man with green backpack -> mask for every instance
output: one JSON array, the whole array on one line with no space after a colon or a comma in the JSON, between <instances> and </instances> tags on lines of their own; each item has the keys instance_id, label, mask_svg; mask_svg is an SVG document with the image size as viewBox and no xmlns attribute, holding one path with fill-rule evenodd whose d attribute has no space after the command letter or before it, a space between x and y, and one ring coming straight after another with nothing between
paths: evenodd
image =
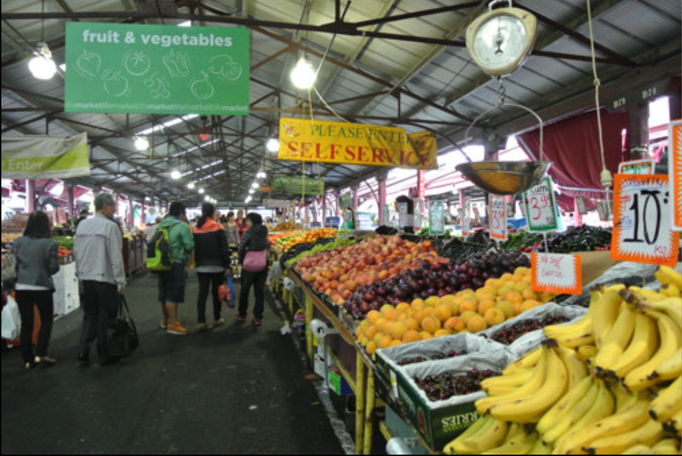
<instances>
[{"instance_id":1,"label":"man with green backpack","mask_svg":"<svg viewBox=\"0 0 682 456\"><path fill-rule=\"evenodd\" d=\"M177 321L178 305L184 302L185 288L185 270L189 255L194 250L194 243L190 228L188 224L184 204L177 202L171 202L168 217L162 221L149 244L147 266L150 271L158 273L158 299L161 304L163 317L159 326L169 334L178 335L185 335L189 332Z\"/></svg>"}]
</instances>

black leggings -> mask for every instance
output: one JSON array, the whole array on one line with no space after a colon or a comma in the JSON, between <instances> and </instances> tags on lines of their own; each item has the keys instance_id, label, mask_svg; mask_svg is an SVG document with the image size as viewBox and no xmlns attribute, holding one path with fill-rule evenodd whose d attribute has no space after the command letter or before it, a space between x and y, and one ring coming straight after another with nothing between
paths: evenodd
<instances>
[{"instance_id":1,"label":"black leggings","mask_svg":"<svg viewBox=\"0 0 682 456\"><path fill-rule=\"evenodd\" d=\"M223 283L225 278L224 273L219 272L217 273L197 273L199 285L199 293L197 302L198 322L201 323L206 323L206 303L209 292L209 287L211 287L213 302L213 310L214 318L216 321L221 318L221 303L219 295L219 288Z\"/></svg>"},{"instance_id":2,"label":"black leggings","mask_svg":"<svg viewBox=\"0 0 682 456\"><path fill-rule=\"evenodd\" d=\"M16 296L22 323L20 335L20 341L22 356L25 363L34 362L33 346L34 316L34 303L37 307L40 315L41 324L39 332L36 350L37 356L42 357L46 356L52 329L54 309L53 298L53 291L49 290L42 291L16 290Z\"/></svg>"},{"instance_id":3,"label":"black leggings","mask_svg":"<svg viewBox=\"0 0 682 456\"><path fill-rule=\"evenodd\" d=\"M267 270L260 272L251 272L244 270L242 272L240 296L239 299L239 314L242 318L246 318L248 307L248 300L251 287L252 285L254 287L255 297L254 317L258 320L263 319L264 305L264 293L268 272Z\"/></svg>"}]
</instances>

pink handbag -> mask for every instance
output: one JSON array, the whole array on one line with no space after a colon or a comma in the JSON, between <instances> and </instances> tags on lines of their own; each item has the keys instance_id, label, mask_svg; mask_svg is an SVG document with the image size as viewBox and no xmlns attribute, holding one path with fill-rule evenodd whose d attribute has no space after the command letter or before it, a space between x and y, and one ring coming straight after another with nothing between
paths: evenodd
<instances>
[{"instance_id":1,"label":"pink handbag","mask_svg":"<svg viewBox=\"0 0 682 456\"><path fill-rule=\"evenodd\" d=\"M245 257L243 266L246 271L251 272L260 272L264 271L267 267L267 250L263 250L261 251L251 251L247 252Z\"/></svg>"}]
</instances>

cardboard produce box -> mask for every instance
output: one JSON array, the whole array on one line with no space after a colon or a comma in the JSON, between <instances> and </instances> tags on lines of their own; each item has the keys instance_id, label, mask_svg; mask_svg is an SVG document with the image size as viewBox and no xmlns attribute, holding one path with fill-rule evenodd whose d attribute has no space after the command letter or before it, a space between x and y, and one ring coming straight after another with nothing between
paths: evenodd
<instances>
[{"instance_id":1,"label":"cardboard produce box","mask_svg":"<svg viewBox=\"0 0 682 456\"><path fill-rule=\"evenodd\" d=\"M398 373L403 368L398 364L404 360L417 357L427 358L424 362L431 360L434 355L445 355L451 350L458 352L464 352L468 355L481 352L494 352L508 349L503 345L470 333L462 333L453 335L441 337L385 349L379 349L376 353L376 374L382 378L386 384L391 385L394 396L398 397L397 379Z\"/></svg>"},{"instance_id":2,"label":"cardboard produce box","mask_svg":"<svg viewBox=\"0 0 682 456\"><path fill-rule=\"evenodd\" d=\"M582 284L585 285L599 278L606 271L615 265L620 262L611 259L611 250L607 251L574 252L572 252L571 255L577 255L581 258L582 268Z\"/></svg>"},{"instance_id":3,"label":"cardboard produce box","mask_svg":"<svg viewBox=\"0 0 682 456\"><path fill-rule=\"evenodd\" d=\"M487 396L482 391L462 396L457 396L441 401L430 401L423 390L418 387L413 377L421 378L431 375L438 375L447 373L464 375L473 369L483 370L490 369L500 372L514 359L513 355L504 349L496 352L480 352L475 354L449 359L404 366L398 376L398 394L400 399L405 407L407 418L432 451L440 452L447 444L473 424L479 417L474 405L475 401Z\"/></svg>"}]
</instances>

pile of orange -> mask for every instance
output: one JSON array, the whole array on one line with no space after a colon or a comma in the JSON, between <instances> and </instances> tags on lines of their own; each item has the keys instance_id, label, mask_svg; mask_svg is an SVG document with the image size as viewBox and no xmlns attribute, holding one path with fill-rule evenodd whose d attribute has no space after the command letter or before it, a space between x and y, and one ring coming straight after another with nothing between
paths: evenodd
<instances>
[{"instance_id":1,"label":"pile of orange","mask_svg":"<svg viewBox=\"0 0 682 456\"><path fill-rule=\"evenodd\" d=\"M518 267L513 274L508 273L497 279L488 279L483 287L477 290L463 290L454 295L448 295L441 297L431 297L425 300L417 299L411 303L401 303L396 306L384 305L379 311L371 310L356 330L356 335L361 344L365 347L368 354L373 355L376 350L463 332L476 333L501 323L533 308L554 299L555 295L550 293L539 293L531 290L531 272L529 268Z\"/></svg>"}]
</instances>

